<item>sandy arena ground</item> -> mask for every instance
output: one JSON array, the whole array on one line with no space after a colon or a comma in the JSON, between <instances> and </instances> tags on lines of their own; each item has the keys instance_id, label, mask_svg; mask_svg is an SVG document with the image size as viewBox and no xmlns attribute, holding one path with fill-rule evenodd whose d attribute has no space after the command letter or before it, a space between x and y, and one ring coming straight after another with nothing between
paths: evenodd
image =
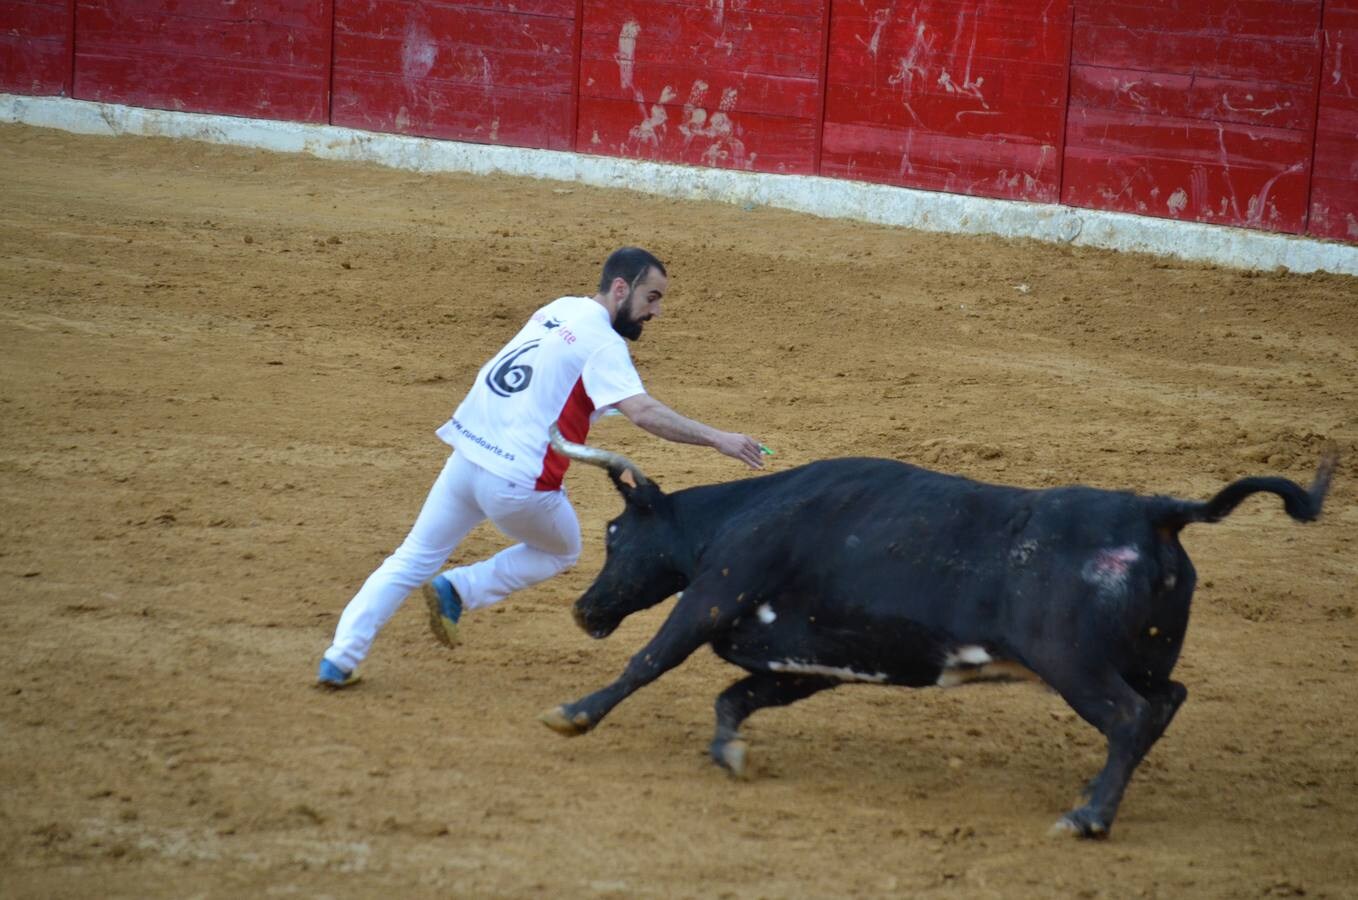
<instances>
[{"instance_id":1,"label":"sandy arena ground","mask_svg":"<svg viewBox=\"0 0 1358 900\"><path fill-rule=\"evenodd\" d=\"M0 679L0 897L34 897L1355 897L1358 883L1358 280L1237 271L1020 242L935 236L784 213L505 178L433 176L154 139L102 139L3 125L0 137L0 594L9 649ZM1076 482L1203 498L1237 475L1278 473L1308 483L1325 440L1344 454L1325 516L1314 526L1291 522L1274 497L1254 497L1226 522L1185 532L1201 581L1180 673L1190 699L1134 779L1109 842L1052 841L1045 833L1102 763L1103 741L1053 694L1030 684L927 691L849 687L750 720L752 779L736 783L706 760L714 695L740 673L705 651L619 707L595 733L567 741L536 722L537 713L606 684L663 621L666 603L595 643L574 627L567 609L601 566L603 525L621 506L601 472L577 465L567 479L587 540L576 570L468 619L456 653L433 642L419 600L405 605L382 634L355 690L332 694L312 687L316 663L350 594L405 533L446 454L434 434L481 364L536 306L564 292L588 292L606 252L629 241L653 248L670 264L672 295L634 353L651 392L680 410L771 444L775 470L833 455L889 456L989 480L1033 486ZM668 489L744 476L737 464L708 450L667 445L614 418L595 428L593 442L627 452ZM504 545L492 530L478 530L455 557L471 561Z\"/></svg>"}]
</instances>

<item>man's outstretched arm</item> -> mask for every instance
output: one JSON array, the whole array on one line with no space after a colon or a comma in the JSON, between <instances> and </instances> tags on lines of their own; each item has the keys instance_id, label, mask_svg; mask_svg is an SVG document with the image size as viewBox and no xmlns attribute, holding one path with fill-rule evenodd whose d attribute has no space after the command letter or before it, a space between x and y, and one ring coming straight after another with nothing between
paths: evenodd
<instances>
[{"instance_id":1,"label":"man's outstretched arm","mask_svg":"<svg viewBox=\"0 0 1358 900\"><path fill-rule=\"evenodd\" d=\"M743 462L755 470L763 467L760 445L756 440L745 434L722 431L684 416L647 394L638 394L618 402L616 406L632 423L654 435L670 441L711 447L721 453Z\"/></svg>"}]
</instances>

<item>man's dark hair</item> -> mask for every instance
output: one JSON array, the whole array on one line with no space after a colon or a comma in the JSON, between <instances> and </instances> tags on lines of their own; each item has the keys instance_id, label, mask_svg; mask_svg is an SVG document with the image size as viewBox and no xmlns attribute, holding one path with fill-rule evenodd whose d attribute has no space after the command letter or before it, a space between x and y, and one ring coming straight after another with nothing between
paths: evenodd
<instances>
[{"instance_id":1,"label":"man's dark hair","mask_svg":"<svg viewBox=\"0 0 1358 900\"><path fill-rule=\"evenodd\" d=\"M661 275L668 276L663 263L651 253L638 247L623 247L613 252L607 259L603 267L599 285L599 293L606 293L615 278L623 278L629 285L633 285L649 268L656 268Z\"/></svg>"}]
</instances>

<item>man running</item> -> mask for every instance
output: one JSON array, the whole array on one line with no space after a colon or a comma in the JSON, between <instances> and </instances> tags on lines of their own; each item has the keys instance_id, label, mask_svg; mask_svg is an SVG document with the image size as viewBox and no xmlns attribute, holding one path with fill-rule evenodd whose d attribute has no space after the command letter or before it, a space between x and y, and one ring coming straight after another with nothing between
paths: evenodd
<instances>
[{"instance_id":1,"label":"man running","mask_svg":"<svg viewBox=\"0 0 1358 900\"><path fill-rule=\"evenodd\" d=\"M624 340L638 340L646 323L659 314L668 282L665 267L654 255L637 247L624 247L611 254L604 264L597 293L592 297L562 297L536 311L525 326L480 370L470 392L437 435L454 448L406 539L369 577L341 614L334 640L319 664L318 684L336 689L351 685L378 632L415 588L423 585L435 637L451 649L457 642L458 623L465 610L482 608L563 571L577 561L582 543L577 516L560 484L569 461L548 447L548 428L555 422L566 440L583 443L592 421L612 406L641 428L669 441L707 446L757 469L762 467L760 443L745 434L722 431L685 417L646 393ZM518 543L485 560L436 574L456 547L485 518Z\"/></svg>"}]
</instances>

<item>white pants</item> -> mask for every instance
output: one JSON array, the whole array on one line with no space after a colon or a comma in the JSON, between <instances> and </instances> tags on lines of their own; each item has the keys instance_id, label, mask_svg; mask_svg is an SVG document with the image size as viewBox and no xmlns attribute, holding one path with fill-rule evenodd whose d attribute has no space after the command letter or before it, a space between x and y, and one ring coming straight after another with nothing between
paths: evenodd
<instances>
[{"instance_id":1,"label":"white pants","mask_svg":"<svg viewBox=\"0 0 1358 900\"><path fill-rule=\"evenodd\" d=\"M435 575L455 548L475 526L486 519L519 543L486 560L446 572L468 611L494 604L512 592L536 584L572 566L578 558L582 544L578 519L564 491L537 491L510 483L453 453L436 480L415 523L405 540L370 576L342 613L333 643L323 656L345 671L352 671L366 656L378 632L411 592Z\"/></svg>"}]
</instances>

